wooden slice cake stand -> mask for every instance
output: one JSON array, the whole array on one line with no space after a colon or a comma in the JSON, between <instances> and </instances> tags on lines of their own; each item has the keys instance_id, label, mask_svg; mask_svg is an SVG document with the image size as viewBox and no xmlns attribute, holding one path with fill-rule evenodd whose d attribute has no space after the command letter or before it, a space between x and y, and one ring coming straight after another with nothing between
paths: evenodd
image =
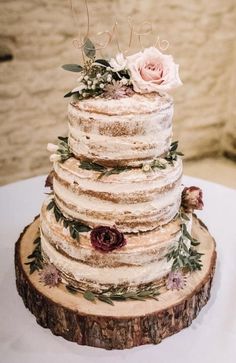
<instances>
[{"instance_id":1,"label":"wooden slice cake stand","mask_svg":"<svg viewBox=\"0 0 236 363\"><path fill-rule=\"evenodd\" d=\"M164 338L178 332L191 324L210 297L210 291L215 268L216 259L215 242L202 222L194 216L192 234L200 243L198 250L204 254L202 257L203 267L201 271L193 272L187 277L186 286L180 290L166 290L158 296L158 300L149 299L145 301L124 301L114 302L114 307L99 301L95 303L88 301L80 294L72 295L62 283L56 287L51 288L39 282L39 275L37 271L30 275L29 266L25 264L27 260L27 256L31 254L33 249L33 242L38 234L39 218L37 217L34 222L25 228L15 246L15 257L16 283L18 291L23 300L25 305L35 316L37 321L42 327L49 328L53 334L61 336L68 340L79 344L109 349L123 349L150 343L157 344Z\"/></svg>"}]
</instances>

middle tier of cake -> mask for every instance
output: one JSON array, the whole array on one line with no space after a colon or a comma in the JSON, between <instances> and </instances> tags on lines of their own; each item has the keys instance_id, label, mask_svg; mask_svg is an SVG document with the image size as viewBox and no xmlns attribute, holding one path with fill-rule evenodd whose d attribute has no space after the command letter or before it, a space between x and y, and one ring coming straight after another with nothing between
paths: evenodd
<instances>
[{"instance_id":1,"label":"middle tier of cake","mask_svg":"<svg viewBox=\"0 0 236 363\"><path fill-rule=\"evenodd\" d=\"M62 213L67 217L74 220L80 220L92 228L99 225L115 226L122 232L130 233L131 232L136 233L140 231L148 231L156 228L171 221L177 213L180 208L182 187L181 185L182 169L182 162L180 157L171 165L167 163L165 169L157 169L145 172L140 168L135 168L123 171L118 174L107 175L102 176L98 171L81 169L79 160L71 158L63 163L58 162L54 163L54 174L53 187L55 196L55 200Z\"/></svg>"}]
</instances>

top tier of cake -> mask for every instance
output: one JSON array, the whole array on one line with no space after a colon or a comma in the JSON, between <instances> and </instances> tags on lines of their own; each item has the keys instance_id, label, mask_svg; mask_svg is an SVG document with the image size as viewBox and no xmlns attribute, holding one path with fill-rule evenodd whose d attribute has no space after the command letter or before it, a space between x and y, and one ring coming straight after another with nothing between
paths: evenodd
<instances>
[{"instance_id":1,"label":"top tier of cake","mask_svg":"<svg viewBox=\"0 0 236 363\"><path fill-rule=\"evenodd\" d=\"M168 95L161 96L156 93L144 94L135 93L130 97L125 97L121 99L91 98L78 101L72 101L69 105L68 111L69 121L69 143L71 150L75 157L81 160L91 160L105 166L119 166L124 165L139 166L165 153L169 148L171 143L172 131L173 103L172 98Z\"/></svg>"}]
</instances>

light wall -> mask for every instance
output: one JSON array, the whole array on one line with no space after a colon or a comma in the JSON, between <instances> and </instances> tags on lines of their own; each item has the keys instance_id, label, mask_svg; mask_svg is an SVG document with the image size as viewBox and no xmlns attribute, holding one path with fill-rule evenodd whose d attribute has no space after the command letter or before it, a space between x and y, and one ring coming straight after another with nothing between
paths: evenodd
<instances>
[{"instance_id":1,"label":"light wall","mask_svg":"<svg viewBox=\"0 0 236 363\"><path fill-rule=\"evenodd\" d=\"M78 62L79 52L72 45L72 41L77 35L78 31L86 28L86 19L83 1L73 1L77 9L78 26L73 23L70 11L69 1L57 0L12 0L1 2L0 23L0 59L9 58L12 54L13 60L0 62L0 132L1 136L0 149L0 184L48 172L50 165L45 144L55 141L58 135L64 135L67 129L66 120L67 100L62 97L69 90L76 86L76 74L62 71L61 64ZM110 29L116 17L119 23L120 45L126 44L129 32L127 17L132 16L134 24L147 19L152 22L161 39L168 39L170 46L168 50L180 65L180 73L184 86L175 91L174 97L176 103L174 123L175 138L180 140L181 147L187 158L198 158L208 155L214 155L225 152L230 157L236 157L236 109L235 105L236 85L236 4L234 0L175 0L106 0L100 1L88 0L90 10L91 30L92 36L98 31ZM112 55L116 50L114 44L104 52Z\"/></svg>"}]
</instances>

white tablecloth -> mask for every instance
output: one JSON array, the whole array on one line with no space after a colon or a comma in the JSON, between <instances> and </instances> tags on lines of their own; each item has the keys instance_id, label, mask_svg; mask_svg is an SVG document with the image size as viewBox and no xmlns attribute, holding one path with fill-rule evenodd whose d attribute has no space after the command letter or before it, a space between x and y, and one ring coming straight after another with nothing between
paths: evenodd
<instances>
[{"instance_id":1,"label":"white tablecloth","mask_svg":"<svg viewBox=\"0 0 236 363\"><path fill-rule=\"evenodd\" d=\"M204 211L197 213L208 226L210 231L217 241L218 259L212 294L210 301L190 327L173 336L166 339L159 345L148 345L122 351L115 350L107 351L90 347L84 347L55 336L48 329L44 329L37 324L34 317L25 307L15 288L14 263L14 244L25 225L29 224L39 212L45 191L43 187L45 177L38 177L5 186L0 188L0 203L1 207L0 218L1 223L0 242L0 362L5 363L54 363L89 362L104 363L128 362L187 363L219 363L236 363L236 191L225 187L198 179L187 177L183 178L185 185L197 185L203 189L205 205Z\"/></svg>"}]
</instances>

